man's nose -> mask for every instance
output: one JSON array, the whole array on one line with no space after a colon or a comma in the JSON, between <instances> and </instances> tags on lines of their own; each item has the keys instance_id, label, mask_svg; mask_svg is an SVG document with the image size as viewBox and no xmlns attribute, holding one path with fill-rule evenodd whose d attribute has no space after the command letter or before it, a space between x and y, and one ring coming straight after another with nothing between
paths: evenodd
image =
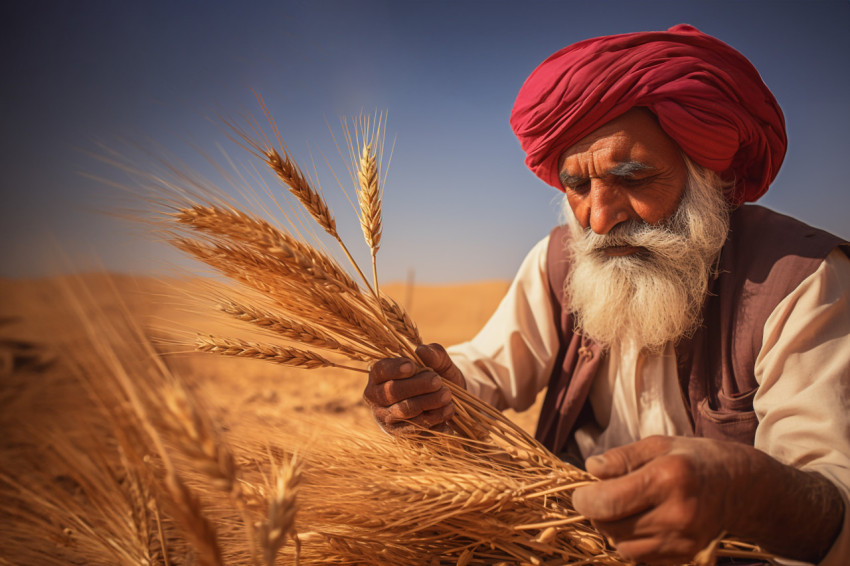
<instances>
[{"instance_id":1,"label":"man's nose","mask_svg":"<svg viewBox=\"0 0 850 566\"><path fill-rule=\"evenodd\" d=\"M631 218L629 198L617 187L598 179L592 179L588 202L590 207L589 226L595 233L602 235L606 234L619 224Z\"/></svg>"}]
</instances>

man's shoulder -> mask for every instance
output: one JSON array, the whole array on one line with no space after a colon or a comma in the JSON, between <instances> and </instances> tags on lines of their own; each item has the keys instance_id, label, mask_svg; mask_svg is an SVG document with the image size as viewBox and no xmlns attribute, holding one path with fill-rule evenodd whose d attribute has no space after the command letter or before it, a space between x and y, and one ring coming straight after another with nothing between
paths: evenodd
<instances>
[{"instance_id":1,"label":"man's shoulder","mask_svg":"<svg viewBox=\"0 0 850 566\"><path fill-rule=\"evenodd\" d=\"M749 204L738 207L731 215L728 245L732 245L744 256L755 254L777 261L782 257L791 256L821 260L836 247L840 247L850 254L850 244L843 239L826 231L809 225L795 218L758 205Z\"/></svg>"},{"instance_id":2,"label":"man's shoulder","mask_svg":"<svg viewBox=\"0 0 850 566\"><path fill-rule=\"evenodd\" d=\"M729 235L721 253L719 269L721 277L737 291L748 289L743 295L774 293L780 299L816 270L833 249L840 248L850 257L850 244L841 238L791 217L757 205L745 205L736 209L731 215Z\"/></svg>"}]
</instances>

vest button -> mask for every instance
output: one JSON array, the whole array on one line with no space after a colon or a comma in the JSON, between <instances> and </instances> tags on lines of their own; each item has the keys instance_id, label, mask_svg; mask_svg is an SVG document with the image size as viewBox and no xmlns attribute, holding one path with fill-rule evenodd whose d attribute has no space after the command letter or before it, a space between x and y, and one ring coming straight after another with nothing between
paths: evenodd
<instances>
[{"instance_id":1,"label":"vest button","mask_svg":"<svg viewBox=\"0 0 850 566\"><path fill-rule=\"evenodd\" d=\"M589 361L593 358L593 351L589 348L584 346L579 348L578 353L579 357L585 359Z\"/></svg>"}]
</instances>

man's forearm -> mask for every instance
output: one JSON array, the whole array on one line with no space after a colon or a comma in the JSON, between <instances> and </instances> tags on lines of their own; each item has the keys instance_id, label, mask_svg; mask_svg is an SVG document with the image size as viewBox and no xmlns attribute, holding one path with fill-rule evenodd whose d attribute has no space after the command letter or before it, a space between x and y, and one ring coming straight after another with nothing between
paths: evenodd
<instances>
[{"instance_id":1,"label":"man's forearm","mask_svg":"<svg viewBox=\"0 0 850 566\"><path fill-rule=\"evenodd\" d=\"M740 503L729 514L735 518L730 532L736 536L756 542L766 550L780 556L817 563L826 555L840 531L845 511L843 499L837 487L823 476L815 472L804 471L781 463L762 452L747 447L750 464L748 471L741 470L748 479L739 483L736 498Z\"/></svg>"}]
</instances>

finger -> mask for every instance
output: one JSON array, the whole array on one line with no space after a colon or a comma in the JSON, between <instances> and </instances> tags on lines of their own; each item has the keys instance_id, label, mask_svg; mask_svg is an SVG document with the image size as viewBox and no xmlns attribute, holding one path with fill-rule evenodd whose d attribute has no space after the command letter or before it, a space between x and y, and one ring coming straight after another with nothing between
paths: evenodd
<instances>
[{"instance_id":1,"label":"finger","mask_svg":"<svg viewBox=\"0 0 850 566\"><path fill-rule=\"evenodd\" d=\"M635 514L645 510L652 506L655 501L654 495L650 496L651 476L644 471L640 470L621 477L593 483L575 490L572 497L573 505L578 512L593 520L606 521L618 520Z\"/></svg>"},{"instance_id":2,"label":"finger","mask_svg":"<svg viewBox=\"0 0 850 566\"><path fill-rule=\"evenodd\" d=\"M443 388L435 392L406 399L387 407L389 410L389 421L393 422L405 420L412 420L423 413L441 408L451 404L451 393L447 388Z\"/></svg>"},{"instance_id":3,"label":"finger","mask_svg":"<svg viewBox=\"0 0 850 566\"><path fill-rule=\"evenodd\" d=\"M439 391L443 386L441 378L434 371L426 370L412 377L388 381L366 388L364 395L372 404L387 407L424 395Z\"/></svg>"},{"instance_id":4,"label":"finger","mask_svg":"<svg viewBox=\"0 0 850 566\"><path fill-rule=\"evenodd\" d=\"M692 532L683 532L677 526L655 516L655 509L616 521L593 521L594 527L609 538L622 556L637 562L660 564L674 563L681 564L689 561L701 550L707 546L718 534L712 535L699 529Z\"/></svg>"},{"instance_id":5,"label":"finger","mask_svg":"<svg viewBox=\"0 0 850 566\"><path fill-rule=\"evenodd\" d=\"M444 378L460 386L465 388L465 379L462 373L455 365L442 345L434 343L426 345L417 346L416 353L425 364L434 370Z\"/></svg>"},{"instance_id":6,"label":"finger","mask_svg":"<svg viewBox=\"0 0 850 566\"><path fill-rule=\"evenodd\" d=\"M623 558L640 563L648 563L660 565L667 564L681 564L689 562L702 547L693 546L692 541L667 537L660 534L653 536L640 536L633 538L622 539L606 530L609 525L601 522L593 524L597 529L609 536L618 552Z\"/></svg>"},{"instance_id":7,"label":"finger","mask_svg":"<svg viewBox=\"0 0 850 566\"><path fill-rule=\"evenodd\" d=\"M454 404L450 404L431 410L425 411L410 419L402 420L398 420L390 414L392 409L384 407L376 407L373 411L376 420L384 430L395 434L400 433L413 432L419 429L437 429L441 427L451 419L454 415Z\"/></svg>"},{"instance_id":8,"label":"finger","mask_svg":"<svg viewBox=\"0 0 850 566\"><path fill-rule=\"evenodd\" d=\"M434 410L424 412L419 418L422 426L432 429L436 429L441 427L446 423L454 416L455 412L454 403L449 404Z\"/></svg>"},{"instance_id":9,"label":"finger","mask_svg":"<svg viewBox=\"0 0 850 566\"><path fill-rule=\"evenodd\" d=\"M611 449L601 455L588 458L586 462L586 470L591 474L601 479L617 477L627 474L638 469L647 463L661 455L669 453L672 447L672 438L662 436L652 436L634 443Z\"/></svg>"},{"instance_id":10,"label":"finger","mask_svg":"<svg viewBox=\"0 0 850 566\"><path fill-rule=\"evenodd\" d=\"M369 372L369 379L372 384L379 384L390 380L403 379L413 376L417 370L415 364L406 358L389 358L382 359L373 364Z\"/></svg>"}]
</instances>

